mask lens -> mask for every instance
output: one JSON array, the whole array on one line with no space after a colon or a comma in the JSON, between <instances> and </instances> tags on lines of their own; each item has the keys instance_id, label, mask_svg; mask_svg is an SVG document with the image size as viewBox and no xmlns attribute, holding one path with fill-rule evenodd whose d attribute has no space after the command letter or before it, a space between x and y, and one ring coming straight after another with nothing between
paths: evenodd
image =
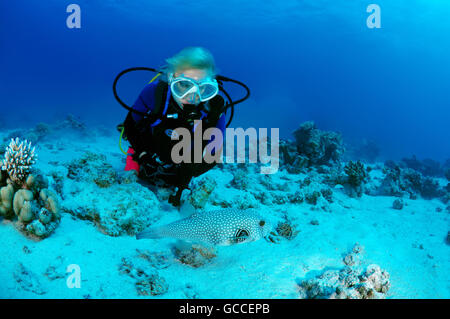
<instances>
[{"instance_id":1,"label":"mask lens","mask_svg":"<svg viewBox=\"0 0 450 319\"><path fill-rule=\"evenodd\" d=\"M218 87L212 84L208 83L204 84L202 84L199 86L201 99L204 100L209 99L216 95L218 91Z\"/></svg>"},{"instance_id":2,"label":"mask lens","mask_svg":"<svg viewBox=\"0 0 450 319\"><path fill-rule=\"evenodd\" d=\"M173 83L172 88L173 92L178 96L181 97L187 93L187 92L193 88L194 84L193 82L186 80L181 80Z\"/></svg>"},{"instance_id":3,"label":"mask lens","mask_svg":"<svg viewBox=\"0 0 450 319\"><path fill-rule=\"evenodd\" d=\"M218 92L218 86L215 81L207 80L199 83L194 80L187 78L178 78L174 79L171 85L172 92L179 98L187 99L191 101L205 101L210 99L214 97Z\"/></svg>"}]
</instances>

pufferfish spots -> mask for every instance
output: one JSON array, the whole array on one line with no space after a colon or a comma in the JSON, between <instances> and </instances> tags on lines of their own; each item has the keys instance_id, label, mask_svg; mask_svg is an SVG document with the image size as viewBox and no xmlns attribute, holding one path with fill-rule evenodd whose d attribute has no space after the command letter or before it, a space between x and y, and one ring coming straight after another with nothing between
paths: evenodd
<instances>
[{"instance_id":1,"label":"pufferfish spots","mask_svg":"<svg viewBox=\"0 0 450 319\"><path fill-rule=\"evenodd\" d=\"M227 245L255 241L267 236L271 229L271 225L255 211L251 209L243 210L232 208L201 212L197 212L188 217L163 226L150 228L136 235L136 239L152 239L169 237L189 241L198 241L213 245Z\"/></svg>"}]
</instances>

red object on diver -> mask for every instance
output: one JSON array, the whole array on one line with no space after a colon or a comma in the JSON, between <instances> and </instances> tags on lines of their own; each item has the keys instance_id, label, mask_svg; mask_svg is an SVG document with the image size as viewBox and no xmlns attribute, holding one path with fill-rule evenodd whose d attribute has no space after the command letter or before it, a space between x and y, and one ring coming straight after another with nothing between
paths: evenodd
<instances>
[{"instance_id":1,"label":"red object on diver","mask_svg":"<svg viewBox=\"0 0 450 319\"><path fill-rule=\"evenodd\" d=\"M136 170L138 173L139 171L139 164L135 161L133 160L132 155L136 152L130 146L127 152L126 165L124 170L127 171L132 170Z\"/></svg>"}]
</instances>

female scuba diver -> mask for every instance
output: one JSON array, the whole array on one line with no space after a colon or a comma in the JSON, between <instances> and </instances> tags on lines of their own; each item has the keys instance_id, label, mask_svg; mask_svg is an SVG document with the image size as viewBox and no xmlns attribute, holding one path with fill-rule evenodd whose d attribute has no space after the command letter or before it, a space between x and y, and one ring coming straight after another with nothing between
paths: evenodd
<instances>
[{"instance_id":1,"label":"female scuba diver","mask_svg":"<svg viewBox=\"0 0 450 319\"><path fill-rule=\"evenodd\" d=\"M173 131L177 128L185 128L189 130L192 136L195 129L194 120L201 120L203 130L210 128L217 128L221 130L223 137L226 126L225 110L227 109L224 97L220 93L220 84L216 79L216 69L213 55L207 50L200 47L189 47L182 50L174 56L166 60L167 65L160 69L156 77L146 85L131 108L123 124L123 132L125 137L131 145L128 150L125 171L135 171L138 177L155 185L176 188L175 194L170 196L169 202L175 206L179 206L182 191L187 188L191 179L204 173L214 167L216 163L209 164L204 161L200 163L174 163L171 157L172 148L178 141L171 138ZM215 147L212 153L221 151L224 142L220 140L220 147ZM214 139L214 135L210 141L203 141L202 149ZM115 87L118 77L114 84L114 92L117 98Z\"/></svg>"}]
</instances>

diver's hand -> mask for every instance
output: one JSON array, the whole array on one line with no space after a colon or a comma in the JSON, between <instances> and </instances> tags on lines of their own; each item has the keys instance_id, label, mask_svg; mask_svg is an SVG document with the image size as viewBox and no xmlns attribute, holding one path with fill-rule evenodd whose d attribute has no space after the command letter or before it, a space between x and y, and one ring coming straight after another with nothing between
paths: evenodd
<instances>
[{"instance_id":1,"label":"diver's hand","mask_svg":"<svg viewBox=\"0 0 450 319\"><path fill-rule=\"evenodd\" d=\"M136 161L141 165L142 165L154 162L152 156L146 152L144 151L137 155L137 154L133 156Z\"/></svg>"}]
</instances>

